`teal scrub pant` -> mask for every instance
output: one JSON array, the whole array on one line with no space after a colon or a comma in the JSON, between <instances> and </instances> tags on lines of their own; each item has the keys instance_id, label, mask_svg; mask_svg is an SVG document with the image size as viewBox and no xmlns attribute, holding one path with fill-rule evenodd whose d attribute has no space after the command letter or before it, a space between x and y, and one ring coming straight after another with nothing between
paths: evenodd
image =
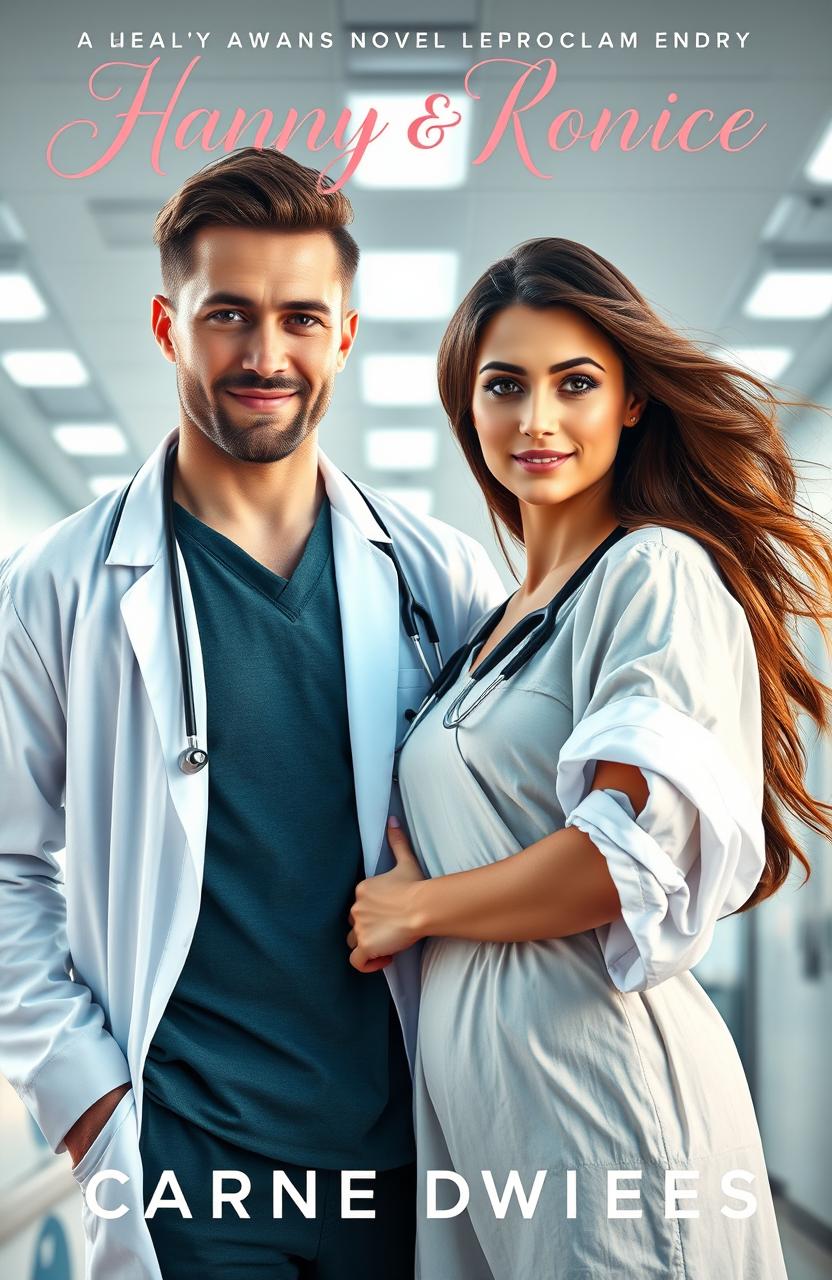
<instances>
[{"instance_id":1,"label":"teal scrub pant","mask_svg":"<svg viewBox=\"0 0 832 1280\"><path fill-rule=\"evenodd\" d=\"M272 1170L281 1168L304 1197L306 1193L306 1169L245 1151L189 1123L145 1096L140 1145L144 1169L144 1203L146 1208L164 1169L172 1169L193 1217L184 1219L177 1208L161 1208L147 1221L164 1280L413 1280L416 1207L415 1164L376 1173L374 1180L353 1180L354 1190L372 1189L373 1201L352 1200L354 1208L374 1208L375 1219L342 1219L340 1170L316 1170L316 1217L307 1219L285 1191L282 1218L273 1218ZM243 1203L250 1218L240 1219L232 1204L222 1205L222 1218L212 1219L212 1170L241 1170L249 1177L252 1189ZM235 1191L240 1184L231 1178L224 1183L226 1189ZM172 1199L169 1187L163 1198Z\"/></svg>"}]
</instances>

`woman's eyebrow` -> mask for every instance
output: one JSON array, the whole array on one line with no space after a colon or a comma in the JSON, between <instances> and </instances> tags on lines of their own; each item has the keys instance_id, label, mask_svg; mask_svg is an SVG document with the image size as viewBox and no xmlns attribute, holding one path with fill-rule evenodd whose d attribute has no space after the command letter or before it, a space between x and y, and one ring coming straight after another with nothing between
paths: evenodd
<instances>
[{"instance_id":1,"label":"woman's eyebrow","mask_svg":"<svg viewBox=\"0 0 832 1280\"><path fill-rule=\"evenodd\" d=\"M584 355L561 362L550 366L548 373L553 374L581 364L590 364L604 372L607 372L601 364L589 357ZM479 373L481 374L489 370L501 370L523 375L528 372L524 367L511 363L495 361L489 361L480 368Z\"/></svg>"}]
</instances>

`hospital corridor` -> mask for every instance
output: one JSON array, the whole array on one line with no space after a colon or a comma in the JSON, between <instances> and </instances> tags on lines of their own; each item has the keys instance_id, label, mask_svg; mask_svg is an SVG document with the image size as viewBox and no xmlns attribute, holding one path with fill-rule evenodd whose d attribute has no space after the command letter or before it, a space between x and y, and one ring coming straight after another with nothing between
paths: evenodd
<instances>
[{"instance_id":1,"label":"hospital corridor","mask_svg":"<svg viewBox=\"0 0 832 1280\"><path fill-rule=\"evenodd\" d=\"M485 268L531 237L558 237L586 244L620 268L664 319L706 350L794 394L778 425L797 471L803 510L832 531L832 106L828 40L810 33L829 18L826 0L806 0L784 51L751 42L739 78L717 49L667 55L659 68L640 52L617 55L590 48L561 72L592 118L610 100L634 99L643 108L669 88L727 111L741 91L767 109L788 100L795 121L771 127L766 147L749 148L733 165L715 148L696 158L605 152L602 164L587 147L553 158L554 180L533 182L508 143L488 165L471 163L487 132L486 101L470 99L448 145L406 159L383 136L369 150L347 186L361 256L351 301L361 316L357 337L320 429L320 446L338 469L418 517L443 521L483 544L507 596L517 588L474 478L450 429L437 391L436 352L456 306ZM146 146L136 144L84 181L59 181L42 160L46 141L62 120L87 115L85 56L75 49L81 22L75 6L52 6L49 40L41 40L39 4L8 6L0 62L0 112L7 121L27 116L26 127L9 131L0 178L0 562L88 503L119 493L179 421L177 376L151 332L151 299L162 290L153 221L166 199L209 158L196 148L166 151L164 173L152 171ZM692 971L731 1032L745 1072L760 1130L789 1280L832 1280L832 843L796 822L791 827L813 870L806 886L797 867L783 888L756 908L718 921L711 946ZM206 96L228 117L240 101L268 102L280 120L301 102L362 115L371 103L393 122L411 119L429 91L459 82L471 59L446 33L496 30L507 21L498 0L443 0L426 6L447 36L442 52L319 46L269 72L251 49L206 61L181 101L195 110ZM84 1280L82 1197L66 1150L58 1156L9 1082L0 1074L0 1279ZM386 25L381 0L323 0L280 15L333 31ZM801 717L807 789L819 801L832 802L832 738ZM800 623L802 650L817 677L832 685L832 636ZM158 66L152 92L157 106L172 93L187 60L168 48ZM118 725L108 722L91 682L86 730L123 750ZM169 28L173 6L148 0L121 24ZM32 1008L9 1006L10 969L0 972L0 1047L12 1022L32 1016ZM515 0L511 25L534 30L553 6ZM222 29L232 20L219 0L199 4L200 27ZM396 21L401 29L422 24L423 2L399 0ZM604 0L593 7L598 25L620 25L619 4ZM61 156L80 167L86 143L73 134ZM163 828L158 813L135 822L136 840ZM421 688L418 656L409 655L403 684ZM1 824L14 833L15 796L5 794ZM528 133L539 155L546 129L529 115ZM288 154L311 166L325 163L297 145ZM688 1280L758 1280L728 1272ZM163 623L144 634L149 653L157 646ZM60 864L65 855L44 832L43 845ZM163 893L148 876L135 894ZM715 27L722 5L701 4ZM103 951L94 958L104 972L116 957ZM498 66L496 77L506 91L511 70ZM0 837L0 883L9 848ZM167 901L179 891L170 879L162 885ZM148 52L107 55L149 61ZM25 956L27 930L14 933ZM124 695L137 698L138 674ZM788 67L799 55L800 79Z\"/></svg>"}]
</instances>

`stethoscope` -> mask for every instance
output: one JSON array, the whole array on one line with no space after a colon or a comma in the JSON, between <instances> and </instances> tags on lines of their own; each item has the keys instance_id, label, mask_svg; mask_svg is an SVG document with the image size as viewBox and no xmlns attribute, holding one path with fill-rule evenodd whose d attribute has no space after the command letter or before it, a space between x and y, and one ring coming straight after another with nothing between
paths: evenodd
<instances>
[{"instance_id":1,"label":"stethoscope","mask_svg":"<svg viewBox=\"0 0 832 1280\"><path fill-rule=\"evenodd\" d=\"M208 762L208 751L198 745L192 672L185 625L183 599L174 527L173 474L178 442L175 438L167 447L163 475L163 519L166 554L170 572L170 586L178 649L187 745L178 758L179 769L186 774L198 773ZM385 553L391 561L397 576L401 622L431 685L436 678L427 660L420 636L420 621L424 629L428 644L432 646L440 674L443 666L438 633L429 611L415 599L408 583L388 530L373 505L356 483L347 477L361 496L378 526L390 541L386 542L370 539L372 545ZM120 495L108 536L105 553L105 559L112 546L134 475Z\"/></svg>"},{"instance_id":2,"label":"stethoscope","mask_svg":"<svg viewBox=\"0 0 832 1280\"><path fill-rule=\"evenodd\" d=\"M630 531L623 526L617 526L583 562L546 606L527 615L519 621L472 672L444 712L442 722L445 729L456 729L500 686L516 675L553 636L561 606L582 584L610 548ZM488 614L473 637L453 654L428 689L418 709L412 713L409 727L397 749L397 755L415 727L435 704L440 701L457 680L469 658L481 645L505 613L509 601L505 600ZM507 660L493 680L465 707L466 700L478 684L494 671L519 644L519 649Z\"/></svg>"}]
</instances>

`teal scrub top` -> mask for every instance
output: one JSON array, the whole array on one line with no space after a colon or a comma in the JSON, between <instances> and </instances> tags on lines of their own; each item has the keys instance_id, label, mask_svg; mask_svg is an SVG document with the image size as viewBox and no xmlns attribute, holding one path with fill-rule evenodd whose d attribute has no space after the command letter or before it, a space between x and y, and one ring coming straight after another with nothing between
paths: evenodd
<instances>
[{"instance_id":1,"label":"teal scrub top","mask_svg":"<svg viewBox=\"0 0 832 1280\"><path fill-rule=\"evenodd\" d=\"M362 975L351 967L345 938L356 884L364 875L352 769L339 608L333 560L330 506L325 499L296 570L287 581L175 503L175 527L194 599L206 681L209 799L202 905L188 958L150 1046L144 1072L144 1086L151 1099L234 1146L310 1168L392 1168L414 1159L410 1077L398 1019L383 972Z\"/></svg>"}]
</instances>

